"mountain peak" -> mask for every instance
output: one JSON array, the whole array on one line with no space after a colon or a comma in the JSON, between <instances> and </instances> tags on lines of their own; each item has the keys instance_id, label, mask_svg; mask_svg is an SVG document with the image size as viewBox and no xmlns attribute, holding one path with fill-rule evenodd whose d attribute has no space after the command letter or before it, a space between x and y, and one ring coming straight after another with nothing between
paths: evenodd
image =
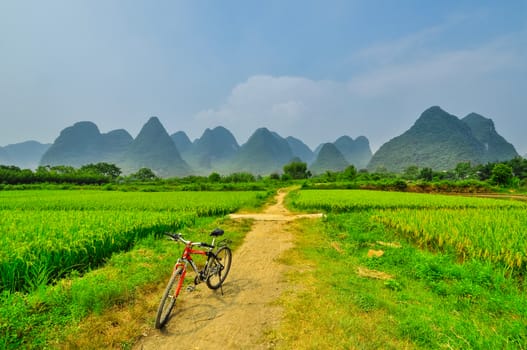
<instances>
[{"instance_id":1,"label":"mountain peak","mask_svg":"<svg viewBox=\"0 0 527 350\"><path fill-rule=\"evenodd\" d=\"M449 114L439 106L437 105L433 106L432 106L426 109L422 114L433 114L442 113Z\"/></svg>"},{"instance_id":2,"label":"mountain peak","mask_svg":"<svg viewBox=\"0 0 527 350\"><path fill-rule=\"evenodd\" d=\"M179 131L171 135L171 137L177 148L180 153L184 153L185 152L191 147L192 143L187 135L184 131Z\"/></svg>"},{"instance_id":3,"label":"mountain peak","mask_svg":"<svg viewBox=\"0 0 527 350\"><path fill-rule=\"evenodd\" d=\"M200 139L196 140L194 147L199 151L211 152L218 156L229 155L239 148L239 146L235 138L231 132L227 129L221 126L218 126L213 129L207 128Z\"/></svg>"},{"instance_id":4,"label":"mountain peak","mask_svg":"<svg viewBox=\"0 0 527 350\"><path fill-rule=\"evenodd\" d=\"M157 117L151 117L143 127L128 149L125 155L124 170L129 172L133 172L143 167L149 168L161 176L184 176L190 174L190 169L187 163L183 160L172 139L168 134L166 130Z\"/></svg>"},{"instance_id":5,"label":"mountain peak","mask_svg":"<svg viewBox=\"0 0 527 350\"><path fill-rule=\"evenodd\" d=\"M99 142L101 134L98 128L93 122L86 121L82 121L62 130L59 136L43 155L40 163L43 165L64 165L79 166L93 162L100 157L100 151Z\"/></svg>"},{"instance_id":6,"label":"mountain peak","mask_svg":"<svg viewBox=\"0 0 527 350\"><path fill-rule=\"evenodd\" d=\"M264 127L260 127L255 130L251 137L256 136L264 135L268 134L272 134L270 130L268 128Z\"/></svg>"},{"instance_id":7,"label":"mountain peak","mask_svg":"<svg viewBox=\"0 0 527 350\"><path fill-rule=\"evenodd\" d=\"M338 138L334 143L334 144L344 157L349 164L353 164L356 168L361 169L366 167L372 156L372 153L370 148L368 139L362 135L355 140L349 136L344 135Z\"/></svg>"},{"instance_id":8,"label":"mountain peak","mask_svg":"<svg viewBox=\"0 0 527 350\"><path fill-rule=\"evenodd\" d=\"M375 170L379 167L384 167L391 171L401 171L412 164L421 167L429 167L436 170L444 170L453 169L458 163L463 162L481 163L489 160L490 158L504 160L512 158L515 153L496 135L492 121L474 113L461 120L457 117L448 113L437 106L429 108L423 112L412 127L403 134L392 139L383 145L374 155L368 165L369 170ZM495 141L499 143L499 147L493 146ZM492 153L494 149L498 149L496 153Z\"/></svg>"},{"instance_id":9,"label":"mountain peak","mask_svg":"<svg viewBox=\"0 0 527 350\"><path fill-rule=\"evenodd\" d=\"M251 136L245 144L241 146L235 157L234 162L237 171L248 171L257 174L268 174L274 172L280 172L283 166L289 162L293 157L293 153L287 141L275 132L271 132L266 128L258 128Z\"/></svg>"},{"instance_id":10,"label":"mountain peak","mask_svg":"<svg viewBox=\"0 0 527 350\"><path fill-rule=\"evenodd\" d=\"M494 123L492 119L486 118L479 114L472 112L463 118L462 121L470 125L478 125L483 127L487 127L490 131L495 131L495 128Z\"/></svg>"},{"instance_id":11,"label":"mountain peak","mask_svg":"<svg viewBox=\"0 0 527 350\"><path fill-rule=\"evenodd\" d=\"M349 164L342 153L335 144L331 143L324 143L321 147L315 160L311 165L310 168L313 174L319 174L325 172L326 170L335 171L340 171L345 169Z\"/></svg>"},{"instance_id":12,"label":"mountain peak","mask_svg":"<svg viewBox=\"0 0 527 350\"><path fill-rule=\"evenodd\" d=\"M462 119L462 120L471 130L473 134L479 142L483 144L484 148L484 161L491 162L508 159L512 159L518 155L513 145L508 142L500 135L496 131L494 123L492 119L486 118L476 113L471 113Z\"/></svg>"},{"instance_id":13,"label":"mountain peak","mask_svg":"<svg viewBox=\"0 0 527 350\"><path fill-rule=\"evenodd\" d=\"M304 162L309 163L313 160L314 154L312 150L302 141L301 140L291 136L288 136L286 139L291 149L294 156L299 158L300 160Z\"/></svg>"},{"instance_id":14,"label":"mountain peak","mask_svg":"<svg viewBox=\"0 0 527 350\"><path fill-rule=\"evenodd\" d=\"M423 112L416 121L414 125L416 127L421 127L423 126L435 128L437 123L443 123L454 124L459 122L459 118L455 116L450 114L442 109L438 106L434 106L429 108Z\"/></svg>"},{"instance_id":15,"label":"mountain peak","mask_svg":"<svg viewBox=\"0 0 527 350\"><path fill-rule=\"evenodd\" d=\"M143 126L140 132L137 137L142 133L155 132L160 132L162 131L166 133L166 131L164 127L156 115L149 118L149 119Z\"/></svg>"},{"instance_id":16,"label":"mountain peak","mask_svg":"<svg viewBox=\"0 0 527 350\"><path fill-rule=\"evenodd\" d=\"M207 128L200 138L196 139L189 149L185 156L189 162L193 167L198 168L205 172L210 172L215 167L222 168L225 162L235 154L239 150L239 145L231 132L227 129L221 126L218 126L213 129Z\"/></svg>"}]
</instances>

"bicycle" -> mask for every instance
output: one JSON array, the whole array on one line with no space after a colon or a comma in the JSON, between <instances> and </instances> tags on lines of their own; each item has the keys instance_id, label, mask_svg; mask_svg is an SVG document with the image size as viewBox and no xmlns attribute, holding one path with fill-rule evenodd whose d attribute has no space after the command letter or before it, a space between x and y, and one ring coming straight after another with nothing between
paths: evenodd
<instances>
[{"instance_id":1,"label":"bicycle","mask_svg":"<svg viewBox=\"0 0 527 350\"><path fill-rule=\"evenodd\" d=\"M228 241L223 241L215 245L216 238L225 234L222 229L217 228L210 233L212 240L211 244L203 242L194 242L183 239L181 233L165 233L171 240L184 243L185 247L181 257L177 260L170 278L159 305L154 326L159 329L165 325L175 305L177 299L182 289L189 265L196 274L194 281L194 285L190 285L186 288L192 292L199 283L206 282L207 287L213 290L220 288L223 296L223 290L222 285L228 274L231 266L232 254L231 250L227 245ZM192 258L192 254L198 254L208 257L204 266L200 271L196 265ZM193 247L203 247L207 250L197 250Z\"/></svg>"}]
</instances>

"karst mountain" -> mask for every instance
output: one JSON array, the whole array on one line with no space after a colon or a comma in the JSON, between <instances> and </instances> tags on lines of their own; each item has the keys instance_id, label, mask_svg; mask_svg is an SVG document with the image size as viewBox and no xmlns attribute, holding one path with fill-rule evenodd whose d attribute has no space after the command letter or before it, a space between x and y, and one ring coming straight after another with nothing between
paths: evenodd
<instances>
[{"instance_id":1,"label":"karst mountain","mask_svg":"<svg viewBox=\"0 0 527 350\"><path fill-rule=\"evenodd\" d=\"M24 168L35 168L39 165L67 165L77 167L90 163L106 162L115 164L121 168L124 174L130 174L144 167L150 168L160 177L178 177L190 175L208 175L213 172L228 174L235 172L248 172L258 175L268 175L272 173L282 173L284 164L299 160L306 163L313 174L343 170L350 165L371 171L384 170L400 172L410 166L429 167L437 171L453 169L460 161L475 164L508 160L518 156L515 147L498 134L492 120L473 112L461 119L445 111L436 105L424 111L407 131L385 143L372 155L368 138L364 136L352 137L344 135L331 142L323 142L313 151L301 139L291 136L284 137L265 127L256 129L245 143L239 144L233 134L227 128L220 126L211 129L207 128L199 138L191 141L183 130L170 135L157 117L151 117L134 139L124 128L102 134L93 122L82 121L63 129L52 144L43 144L33 141L0 147L0 164L18 166Z\"/></svg>"},{"instance_id":2,"label":"karst mountain","mask_svg":"<svg viewBox=\"0 0 527 350\"><path fill-rule=\"evenodd\" d=\"M417 166L421 168L428 167L438 171L454 169L458 163L467 162L474 164L508 160L518 156L513 146L497 133L491 120L474 113L468 115L462 119L448 113L439 107L435 106L424 111L411 128L399 136L395 137L381 146L371 159L367 167L371 171L382 169L395 172L400 172L410 166Z\"/></svg>"}]
</instances>

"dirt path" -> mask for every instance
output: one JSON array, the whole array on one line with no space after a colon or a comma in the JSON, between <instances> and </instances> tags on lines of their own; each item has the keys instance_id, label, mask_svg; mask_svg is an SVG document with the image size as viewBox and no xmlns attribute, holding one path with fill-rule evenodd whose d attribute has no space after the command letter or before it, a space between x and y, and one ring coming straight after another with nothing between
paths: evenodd
<instances>
[{"instance_id":1,"label":"dirt path","mask_svg":"<svg viewBox=\"0 0 527 350\"><path fill-rule=\"evenodd\" d=\"M222 296L220 291L210 291L205 284L200 284L194 292L182 294L172 317L164 330L160 331L152 329L149 334L138 342L133 349L249 349L269 349L275 345L266 341L265 334L278 326L281 318L281 308L273 303L287 287L284 277L287 267L277 261L281 254L292 247L292 234L288 232L288 222L300 217L321 217L321 214L311 214L293 215L283 205L283 200L287 192L281 189L276 198L276 204L266 207L261 214L231 214L231 218L250 218L255 220L252 229L247 235L242 245L234 254L230 273L225 282Z\"/></svg>"}]
</instances>

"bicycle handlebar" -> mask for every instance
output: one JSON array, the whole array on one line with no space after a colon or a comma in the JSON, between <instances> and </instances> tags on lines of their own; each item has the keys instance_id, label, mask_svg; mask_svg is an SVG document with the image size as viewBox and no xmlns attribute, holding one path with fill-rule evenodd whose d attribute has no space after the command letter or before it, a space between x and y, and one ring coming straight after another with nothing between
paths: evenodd
<instances>
[{"instance_id":1,"label":"bicycle handlebar","mask_svg":"<svg viewBox=\"0 0 527 350\"><path fill-rule=\"evenodd\" d=\"M187 245L189 244L195 246L200 246L208 248L213 248L216 246L203 242L191 242L193 241L183 239L182 235L181 233L177 233L165 232L164 234L168 236L173 240L176 241L180 241L185 244Z\"/></svg>"}]
</instances>

